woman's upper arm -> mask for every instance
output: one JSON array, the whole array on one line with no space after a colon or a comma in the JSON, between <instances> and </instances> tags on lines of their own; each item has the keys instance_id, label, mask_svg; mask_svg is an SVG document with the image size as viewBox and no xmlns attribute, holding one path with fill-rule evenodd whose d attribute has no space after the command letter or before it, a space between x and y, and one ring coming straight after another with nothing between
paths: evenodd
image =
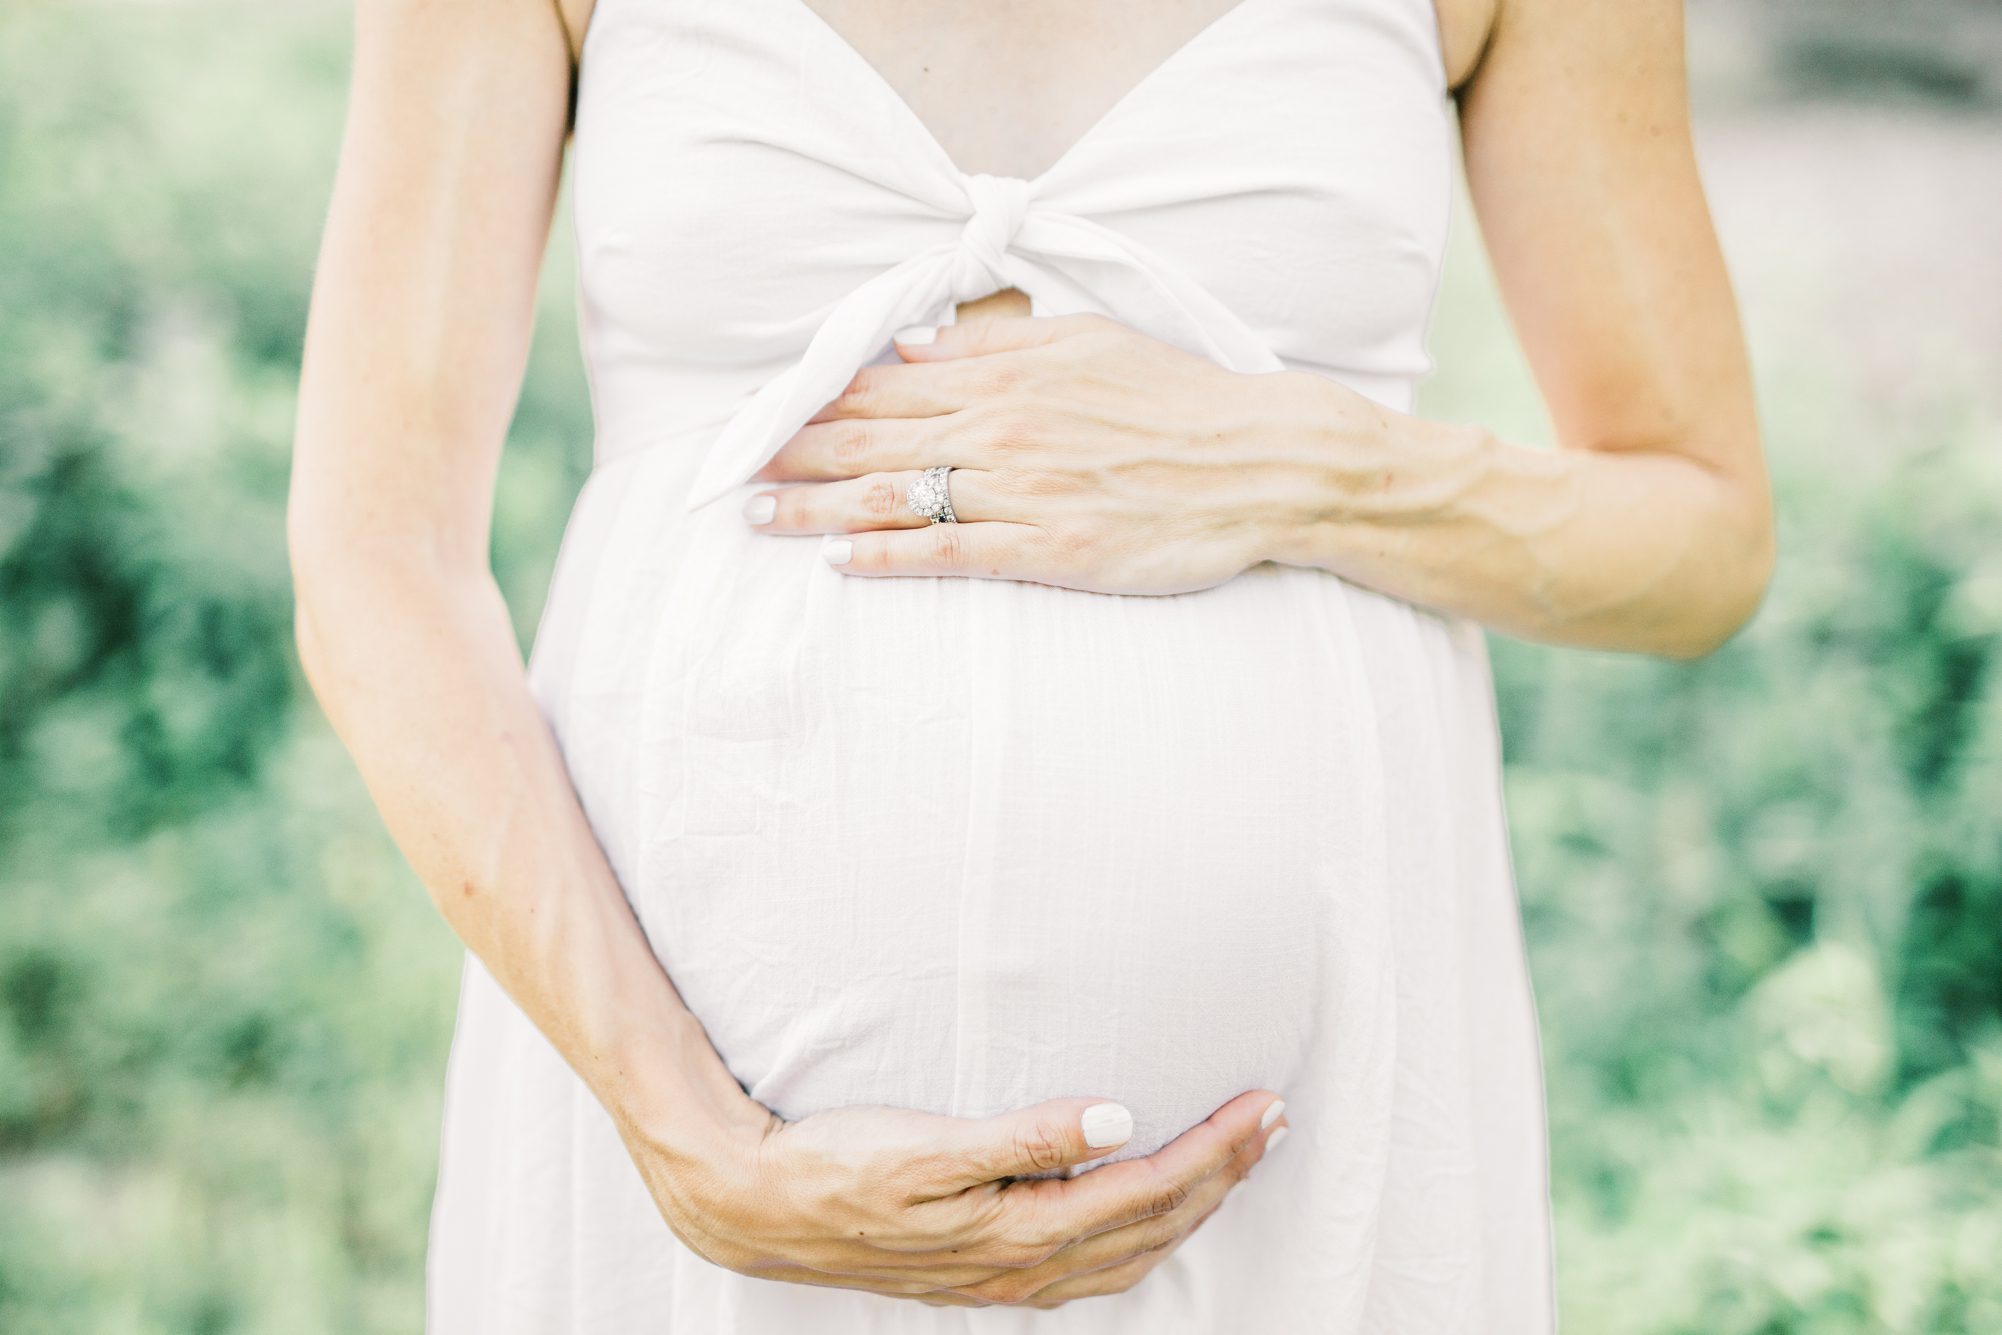
<instances>
[{"instance_id":1,"label":"woman's upper arm","mask_svg":"<svg viewBox=\"0 0 2002 1335\"><path fill-rule=\"evenodd\" d=\"M290 514L295 566L320 551L344 557L372 549L455 565L485 561L494 472L521 383L533 323L536 285L559 182L572 73L571 44L554 0L359 0L347 123L316 271L303 359Z\"/></svg>"},{"instance_id":2,"label":"woman's upper arm","mask_svg":"<svg viewBox=\"0 0 2002 1335\"><path fill-rule=\"evenodd\" d=\"M1681 0L1627 0L1613 5L1571 0L1501 0L1487 51L1458 98L1469 189L1498 284L1562 444L1603 449L1647 449L1684 454L1731 482L1757 517L1769 506L1750 370L1735 300L1699 178L1689 122Z\"/></svg>"}]
</instances>

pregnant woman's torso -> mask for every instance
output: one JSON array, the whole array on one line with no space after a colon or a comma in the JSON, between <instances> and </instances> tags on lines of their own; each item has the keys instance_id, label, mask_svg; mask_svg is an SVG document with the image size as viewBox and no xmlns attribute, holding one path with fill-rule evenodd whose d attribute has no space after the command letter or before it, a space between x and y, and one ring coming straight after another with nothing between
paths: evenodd
<instances>
[{"instance_id":1,"label":"pregnant woman's torso","mask_svg":"<svg viewBox=\"0 0 2002 1335\"><path fill-rule=\"evenodd\" d=\"M854 579L821 563L816 541L755 533L738 516L749 473L864 361L892 361L890 329L989 310L1096 310L1250 374L1286 368L1326 375L1401 411L1430 363L1424 344L1448 221L1452 165L1448 77L1430 0L1223 0L1155 7L1145 37L1069 11L1080 42L1058 60L1023 32L990 47L1010 75L975 57L1000 31L966 32L944 77L915 41L878 36L869 59L806 0L597 0L581 61L574 175L581 321L598 431L598 466L575 511L537 645L535 677L597 831L671 977L749 1092L787 1117L842 1103L883 1102L977 1116L1064 1093L1119 1097L1137 1114L1127 1155L1148 1152L1244 1088L1289 1086L1334 1025L1356 1038L1331 1059L1369 1064L1388 931L1384 774L1426 726L1408 701L1470 663L1456 624L1311 570L1263 565L1199 594L1130 598L985 579Z\"/></svg>"}]
</instances>

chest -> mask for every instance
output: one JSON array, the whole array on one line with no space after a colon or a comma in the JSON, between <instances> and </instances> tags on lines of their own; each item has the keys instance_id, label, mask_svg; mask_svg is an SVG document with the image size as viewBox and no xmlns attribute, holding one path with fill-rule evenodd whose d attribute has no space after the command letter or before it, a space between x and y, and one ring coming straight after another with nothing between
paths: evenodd
<instances>
[{"instance_id":1,"label":"chest","mask_svg":"<svg viewBox=\"0 0 2002 1335\"><path fill-rule=\"evenodd\" d=\"M967 169L1027 177L1054 160L1123 94L1242 0L1001 0L974 7L940 5L936 0L787 0L807 8L865 59L931 129L935 138ZM1457 88L1470 76L1495 20L1499 0L1432 0L1448 87ZM559 0L575 58L599 0Z\"/></svg>"},{"instance_id":2,"label":"chest","mask_svg":"<svg viewBox=\"0 0 2002 1335\"><path fill-rule=\"evenodd\" d=\"M1169 271L1246 324L1256 341L1293 363L1340 371L1384 391L1428 367L1421 341L1445 242L1453 142L1429 0L1239 0L1156 56L1083 125L1037 119L1055 138L1016 143L1025 161L1003 161L955 139L806 0L599 0L580 80L573 176L581 287L603 388L615 366L726 368L762 379L799 360L818 328L854 297L873 303L932 266L952 291L979 285L961 262L971 255L1030 252L1041 278L1039 294L983 259L991 295L1016 287L1048 311L1098 309L1165 338L1202 317L1158 276ZM1067 219L1018 238L1022 210L988 209L965 190L967 173L1012 178L1040 216ZM960 99L999 124L1025 103L1018 92L999 114L997 85Z\"/></svg>"},{"instance_id":3,"label":"chest","mask_svg":"<svg viewBox=\"0 0 2002 1335\"><path fill-rule=\"evenodd\" d=\"M1034 178L1120 99L1243 0L1011 0L978 6L947 6L932 0L795 0L811 8L893 87L955 160L968 170Z\"/></svg>"}]
</instances>

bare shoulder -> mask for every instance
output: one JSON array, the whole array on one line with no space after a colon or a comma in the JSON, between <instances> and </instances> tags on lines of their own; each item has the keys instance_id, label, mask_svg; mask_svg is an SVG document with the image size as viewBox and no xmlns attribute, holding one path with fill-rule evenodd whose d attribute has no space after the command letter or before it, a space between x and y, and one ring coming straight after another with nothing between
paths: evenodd
<instances>
[{"instance_id":1,"label":"bare shoulder","mask_svg":"<svg viewBox=\"0 0 2002 1335\"><path fill-rule=\"evenodd\" d=\"M572 62L576 63L581 54L581 48L595 5L595 0L550 0L557 8L569 39Z\"/></svg>"},{"instance_id":2,"label":"bare shoulder","mask_svg":"<svg viewBox=\"0 0 2002 1335\"><path fill-rule=\"evenodd\" d=\"M1457 91L1470 80L1479 66L1497 21L1499 9L1504 0L1434 0L1436 20L1439 28L1443 59L1449 88Z\"/></svg>"}]
</instances>

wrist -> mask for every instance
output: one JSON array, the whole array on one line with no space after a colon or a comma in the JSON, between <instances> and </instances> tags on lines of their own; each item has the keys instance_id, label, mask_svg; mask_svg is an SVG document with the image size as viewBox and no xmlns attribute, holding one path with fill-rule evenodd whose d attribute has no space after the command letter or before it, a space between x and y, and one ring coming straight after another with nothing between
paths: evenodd
<instances>
[{"instance_id":1,"label":"wrist","mask_svg":"<svg viewBox=\"0 0 2002 1335\"><path fill-rule=\"evenodd\" d=\"M1262 559L1344 573L1387 556L1387 549L1419 527L1447 513L1466 480L1481 470L1492 437L1485 429L1423 418L1389 408L1328 377L1299 371L1291 417L1298 425L1297 444L1288 447L1280 474L1284 495L1268 507Z\"/></svg>"},{"instance_id":2,"label":"wrist","mask_svg":"<svg viewBox=\"0 0 2002 1335\"><path fill-rule=\"evenodd\" d=\"M1384 409L1323 374L1289 370L1273 377L1281 388L1276 447L1270 453L1254 553L1258 559L1287 565L1324 566L1369 484L1370 475L1382 471L1380 438L1386 431Z\"/></svg>"},{"instance_id":3,"label":"wrist","mask_svg":"<svg viewBox=\"0 0 2002 1335\"><path fill-rule=\"evenodd\" d=\"M699 1165L712 1170L726 1164L762 1139L775 1120L770 1112L747 1094L719 1057L697 1019L683 1007L678 1007L662 1026L652 1027L643 1042L628 1041L605 1065L596 1092L629 1146L644 1147L652 1159L666 1166Z\"/></svg>"}]
</instances>

